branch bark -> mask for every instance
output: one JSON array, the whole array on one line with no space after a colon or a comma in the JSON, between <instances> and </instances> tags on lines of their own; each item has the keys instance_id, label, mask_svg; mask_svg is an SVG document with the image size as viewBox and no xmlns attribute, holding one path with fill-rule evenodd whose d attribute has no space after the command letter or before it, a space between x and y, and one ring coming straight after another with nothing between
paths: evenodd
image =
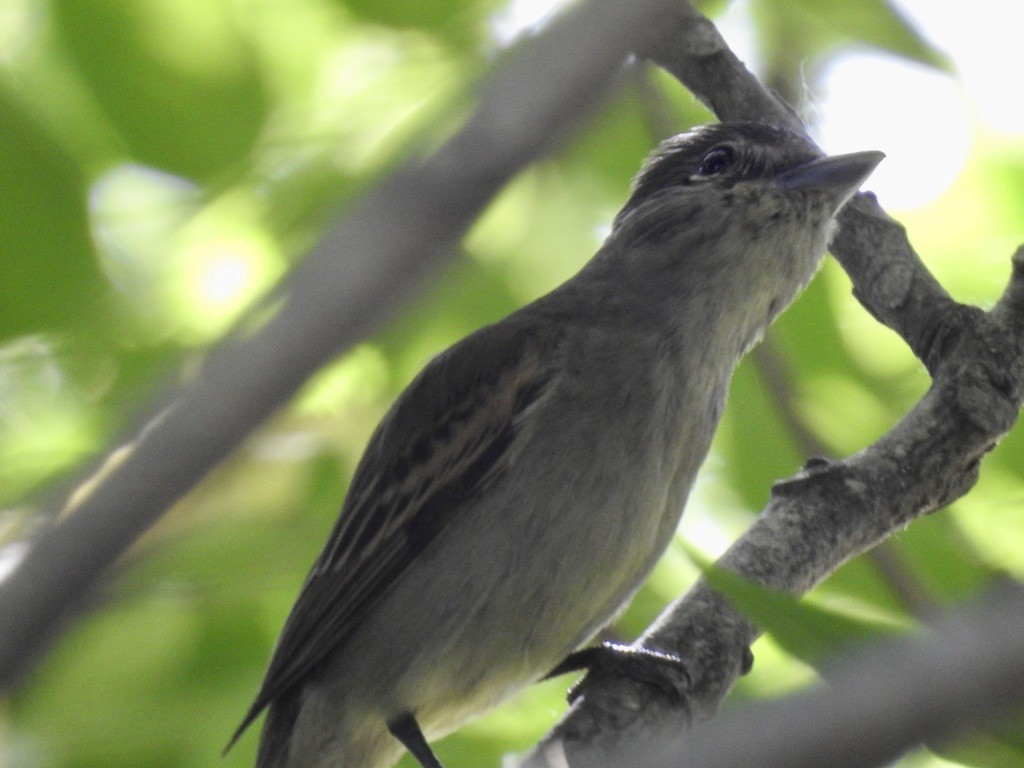
<instances>
[{"instance_id":1,"label":"branch bark","mask_svg":"<svg viewBox=\"0 0 1024 768\"><path fill-rule=\"evenodd\" d=\"M1000 719L1023 701L1021 681L1024 677L1024 588L1006 585L986 598L941 620L919 636L870 645L829 671L829 683L778 700L747 705L685 733L671 728L672 723L642 739L635 733L608 749L588 755L587 768L677 768L682 765L709 768L756 765L760 768L858 768L889 765L910 747L949 739ZM562 743L547 743L543 762L533 761L529 766L568 766Z\"/></svg>"}]
</instances>

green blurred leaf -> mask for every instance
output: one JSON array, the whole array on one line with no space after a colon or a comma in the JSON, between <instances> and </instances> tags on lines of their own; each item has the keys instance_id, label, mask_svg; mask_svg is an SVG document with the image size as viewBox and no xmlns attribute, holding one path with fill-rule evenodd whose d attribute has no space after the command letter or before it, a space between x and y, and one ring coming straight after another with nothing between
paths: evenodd
<instances>
[{"instance_id":1,"label":"green blurred leaf","mask_svg":"<svg viewBox=\"0 0 1024 768\"><path fill-rule=\"evenodd\" d=\"M0 314L0 340L11 339L24 334L68 329L84 324L97 309L104 285L94 260L85 214L86 186L73 160L40 126L14 95L5 90L0 82L0 199L0 241L3 245L0 257L3 291L3 310Z\"/></svg>"},{"instance_id":2,"label":"green blurred leaf","mask_svg":"<svg viewBox=\"0 0 1024 768\"><path fill-rule=\"evenodd\" d=\"M830 610L802 599L757 585L728 570L719 568L695 551L691 550L691 555L698 564L709 584L724 595L740 610L765 631L771 634L778 644L793 656L812 666L817 666L851 645L881 640L903 632L903 628L892 622Z\"/></svg>"},{"instance_id":3,"label":"green blurred leaf","mask_svg":"<svg viewBox=\"0 0 1024 768\"><path fill-rule=\"evenodd\" d=\"M141 161L163 170L199 179L211 179L242 160L250 149L266 113L258 67L228 5L200 0L149 0L137 3L109 0L82 3L75 0L53 2L54 19L62 39L99 104Z\"/></svg>"},{"instance_id":4,"label":"green blurred leaf","mask_svg":"<svg viewBox=\"0 0 1024 768\"><path fill-rule=\"evenodd\" d=\"M951 65L947 57L919 33L886 0L863 0L853 3L842 0L754 0L751 10L757 21L758 38L769 72L799 72L801 63L840 46L867 45L911 59L944 71L951 71Z\"/></svg>"},{"instance_id":5,"label":"green blurred leaf","mask_svg":"<svg viewBox=\"0 0 1024 768\"><path fill-rule=\"evenodd\" d=\"M979 734L973 734L956 744L948 746L932 747L933 751L944 758L962 765L978 768L1020 768L1024 763L1024 717L1018 717L1000 728Z\"/></svg>"},{"instance_id":6,"label":"green blurred leaf","mask_svg":"<svg viewBox=\"0 0 1024 768\"><path fill-rule=\"evenodd\" d=\"M480 39L489 16L503 8L505 4L499 0L434 0L430 3L417 0L394 0L384 3L373 0L333 0L343 5L363 20L396 28L411 28L430 32L458 47L467 49Z\"/></svg>"}]
</instances>

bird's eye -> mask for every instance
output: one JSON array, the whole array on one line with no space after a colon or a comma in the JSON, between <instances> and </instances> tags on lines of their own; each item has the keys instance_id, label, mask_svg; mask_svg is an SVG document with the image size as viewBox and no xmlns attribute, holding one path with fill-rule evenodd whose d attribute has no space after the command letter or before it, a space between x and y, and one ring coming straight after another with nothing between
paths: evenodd
<instances>
[{"instance_id":1,"label":"bird's eye","mask_svg":"<svg viewBox=\"0 0 1024 768\"><path fill-rule=\"evenodd\" d=\"M726 171L733 162L734 158L734 152L729 146L720 146L709 151L702 159L695 175L698 177L710 177L718 175Z\"/></svg>"}]
</instances>

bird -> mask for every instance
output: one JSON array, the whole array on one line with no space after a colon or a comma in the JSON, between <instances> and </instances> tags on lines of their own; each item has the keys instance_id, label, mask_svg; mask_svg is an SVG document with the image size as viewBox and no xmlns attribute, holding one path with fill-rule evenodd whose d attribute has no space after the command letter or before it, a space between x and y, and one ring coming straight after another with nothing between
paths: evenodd
<instances>
[{"instance_id":1,"label":"bird","mask_svg":"<svg viewBox=\"0 0 1024 768\"><path fill-rule=\"evenodd\" d=\"M875 150L828 157L800 132L760 122L729 122L695 127L661 143L640 169L602 247L569 281L497 322L479 329L433 358L395 401L375 430L356 469L336 522L284 625L260 689L227 749L265 709L256 768L388 768L408 749L424 768L441 768L430 744L517 693L574 655L629 602L671 540L721 415L734 367L816 274L836 226L835 216L885 156Z\"/></svg>"}]
</instances>

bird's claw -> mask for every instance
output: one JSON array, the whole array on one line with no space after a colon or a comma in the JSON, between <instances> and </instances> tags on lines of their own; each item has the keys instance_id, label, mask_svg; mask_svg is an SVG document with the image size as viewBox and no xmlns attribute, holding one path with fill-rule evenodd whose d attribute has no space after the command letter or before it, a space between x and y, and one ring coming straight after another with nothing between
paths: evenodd
<instances>
[{"instance_id":1,"label":"bird's claw","mask_svg":"<svg viewBox=\"0 0 1024 768\"><path fill-rule=\"evenodd\" d=\"M675 655L649 649L610 643L605 643L573 652L547 675L545 679L580 670L586 670L588 674L582 678L569 689L567 697L570 704L574 703L582 694L587 681L605 676L619 676L647 684L660 692L678 706L685 706L687 694L692 681L683 661Z\"/></svg>"}]
</instances>

